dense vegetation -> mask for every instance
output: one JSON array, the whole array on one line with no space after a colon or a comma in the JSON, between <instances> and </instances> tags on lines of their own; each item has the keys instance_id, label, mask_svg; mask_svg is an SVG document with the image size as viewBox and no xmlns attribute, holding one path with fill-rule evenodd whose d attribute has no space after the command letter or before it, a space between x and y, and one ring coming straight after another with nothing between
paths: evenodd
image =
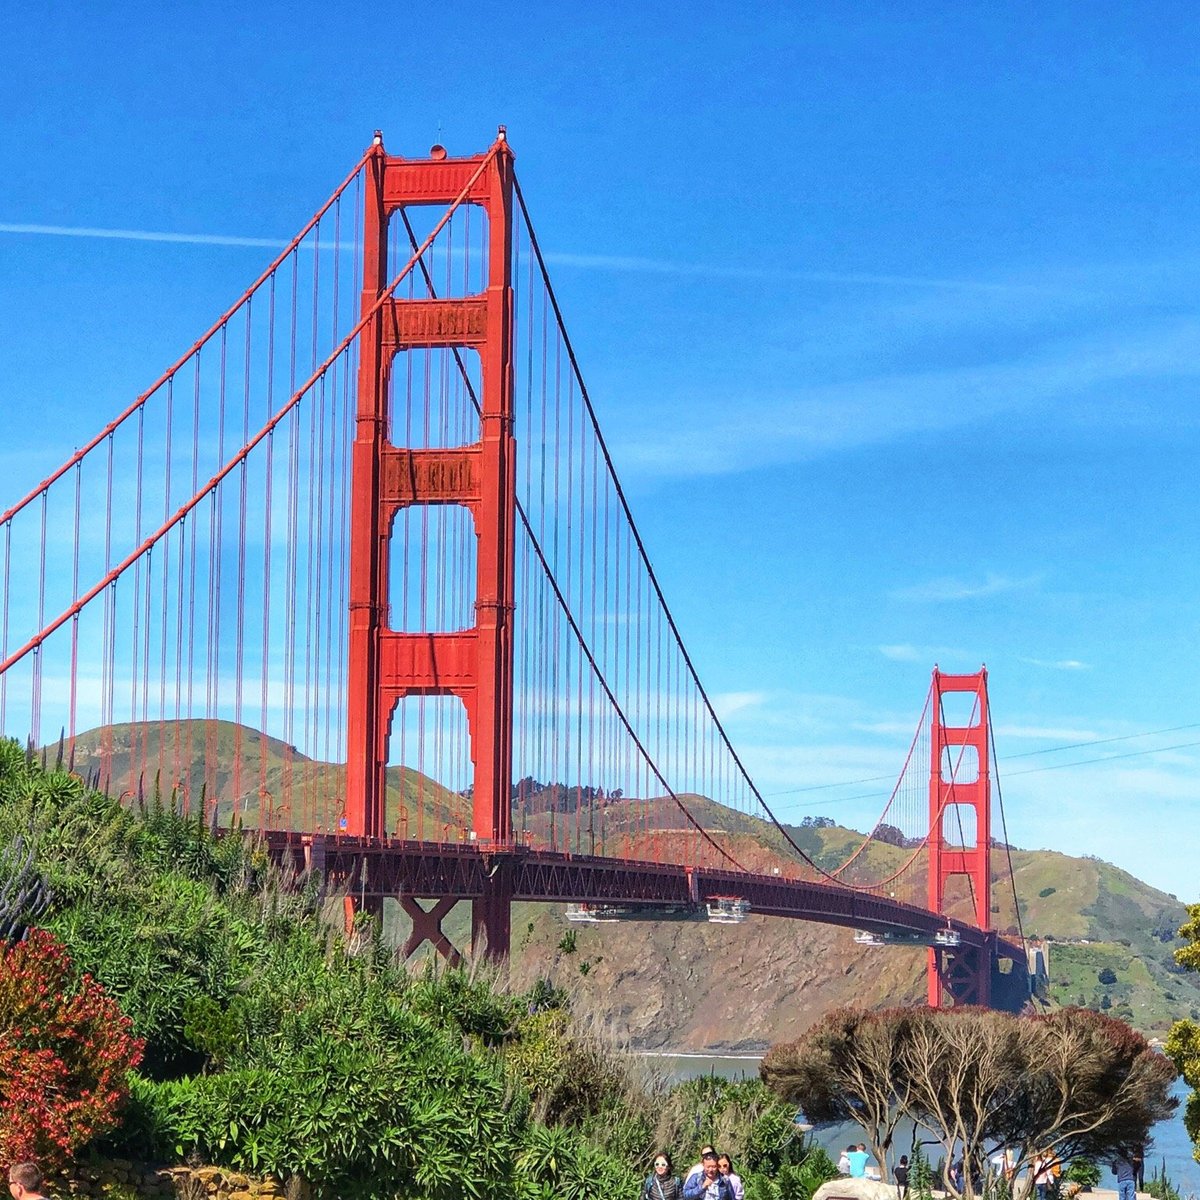
<instances>
[{"instance_id":1,"label":"dense vegetation","mask_svg":"<svg viewBox=\"0 0 1200 1200\"><path fill-rule=\"evenodd\" d=\"M369 921L349 940L323 920L319 879L280 880L252 839L215 836L201 820L185 818L157 797L132 811L6 742L0 744L0 852L0 888L2 922L15 932L35 918L119 1006L144 1048L122 1121L100 1149L137 1159L177 1160L191 1156L244 1170L305 1178L328 1194L368 1197L511 1197L515 1200L633 1194L655 1147L668 1146L684 1159L709 1137L733 1154L764 1200L806 1197L830 1168L823 1155L808 1154L792 1123L792 1110L755 1081L700 1080L672 1088L641 1080L633 1063L580 1029L563 993L543 982L522 994L507 993L490 977L427 969L415 976L400 968Z\"/></svg>"}]
</instances>

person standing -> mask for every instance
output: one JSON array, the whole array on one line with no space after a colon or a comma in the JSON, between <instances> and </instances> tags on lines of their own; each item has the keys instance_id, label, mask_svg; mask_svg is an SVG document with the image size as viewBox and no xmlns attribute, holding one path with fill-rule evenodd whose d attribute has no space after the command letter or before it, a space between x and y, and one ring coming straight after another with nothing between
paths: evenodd
<instances>
[{"instance_id":1,"label":"person standing","mask_svg":"<svg viewBox=\"0 0 1200 1200\"><path fill-rule=\"evenodd\" d=\"M955 1190L961 1194L964 1187L964 1163L963 1159L959 1158L953 1161L950 1168L949 1179ZM1045 1200L1045 1197L1039 1193L1039 1200Z\"/></svg>"},{"instance_id":2,"label":"person standing","mask_svg":"<svg viewBox=\"0 0 1200 1200\"><path fill-rule=\"evenodd\" d=\"M894 1169L893 1174L898 1190L898 1200L905 1200L908 1191L909 1177L909 1161L907 1155L903 1155Z\"/></svg>"},{"instance_id":3,"label":"person standing","mask_svg":"<svg viewBox=\"0 0 1200 1200\"><path fill-rule=\"evenodd\" d=\"M683 1186L679 1178L673 1173L670 1155L664 1151L654 1155L652 1174L645 1181L642 1191L642 1200L682 1200Z\"/></svg>"},{"instance_id":4,"label":"person standing","mask_svg":"<svg viewBox=\"0 0 1200 1200\"><path fill-rule=\"evenodd\" d=\"M733 1171L732 1162L729 1156L721 1153L718 1157L718 1169L721 1175L728 1179L734 1194L734 1200L744 1200L744 1188L740 1177Z\"/></svg>"},{"instance_id":5,"label":"person standing","mask_svg":"<svg viewBox=\"0 0 1200 1200\"><path fill-rule=\"evenodd\" d=\"M683 1200L735 1200L733 1189L728 1179L719 1173L717 1153L702 1154L702 1172L698 1175L690 1175L683 1188Z\"/></svg>"},{"instance_id":6,"label":"person standing","mask_svg":"<svg viewBox=\"0 0 1200 1200\"><path fill-rule=\"evenodd\" d=\"M39 1166L32 1162L22 1162L11 1165L8 1172L8 1185L12 1200L47 1200L43 1191L43 1176Z\"/></svg>"},{"instance_id":7,"label":"person standing","mask_svg":"<svg viewBox=\"0 0 1200 1200\"><path fill-rule=\"evenodd\" d=\"M1118 1200L1135 1200L1136 1194L1136 1169L1131 1155L1122 1151L1110 1164L1117 1181Z\"/></svg>"},{"instance_id":8,"label":"person standing","mask_svg":"<svg viewBox=\"0 0 1200 1200\"><path fill-rule=\"evenodd\" d=\"M1145 1160L1143 1147L1137 1146L1131 1150L1129 1157L1134 1170L1135 1178L1135 1189L1140 1192L1145 1190L1144 1175Z\"/></svg>"},{"instance_id":9,"label":"person standing","mask_svg":"<svg viewBox=\"0 0 1200 1200\"><path fill-rule=\"evenodd\" d=\"M1036 1190L1037 1200L1047 1200L1053 1178L1052 1171L1052 1154L1048 1151L1043 1151L1034 1161L1031 1168L1032 1179ZM1127 1200L1134 1200L1130 1196ZM1122 1196L1121 1200L1126 1200Z\"/></svg>"}]
</instances>

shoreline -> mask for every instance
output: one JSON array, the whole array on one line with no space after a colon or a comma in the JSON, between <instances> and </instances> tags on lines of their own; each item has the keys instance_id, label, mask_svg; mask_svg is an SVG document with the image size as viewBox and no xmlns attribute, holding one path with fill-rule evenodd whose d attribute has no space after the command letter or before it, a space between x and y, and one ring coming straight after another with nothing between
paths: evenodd
<instances>
[{"instance_id":1,"label":"shoreline","mask_svg":"<svg viewBox=\"0 0 1200 1200\"><path fill-rule=\"evenodd\" d=\"M716 1058L733 1061L744 1061L757 1062L761 1060L766 1052L752 1054L738 1053L730 1053L719 1051L632 1050L634 1056L653 1058L710 1059Z\"/></svg>"}]
</instances>

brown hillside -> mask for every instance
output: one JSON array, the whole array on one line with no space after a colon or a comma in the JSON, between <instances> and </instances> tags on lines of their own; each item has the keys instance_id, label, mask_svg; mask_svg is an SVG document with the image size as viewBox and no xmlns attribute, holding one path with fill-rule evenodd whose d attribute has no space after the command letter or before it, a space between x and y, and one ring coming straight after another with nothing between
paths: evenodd
<instances>
[{"instance_id":1,"label":"brown hillside","mask_svg":"<svg viewBox=\"0 0 1200 1200\"><path fill-rule=\"evenodd\" d=\"M235 815L245 827L256 828L264 823L274 828L335 828L344 800L344 766L307 757L290 745L250 728L223 721L186 720L176 723L122 724L86 731L63 745L63 762L93 785L117 795L153 797L157 791L163 800L198 812L203 795L208 812L215 796L218 824L228 825ZM392 767L388 773L387 825L397 836L443 838L447 827L456 831L469 823L470 804L465 798L408 767Z\"/></svg>"}]
</instances>

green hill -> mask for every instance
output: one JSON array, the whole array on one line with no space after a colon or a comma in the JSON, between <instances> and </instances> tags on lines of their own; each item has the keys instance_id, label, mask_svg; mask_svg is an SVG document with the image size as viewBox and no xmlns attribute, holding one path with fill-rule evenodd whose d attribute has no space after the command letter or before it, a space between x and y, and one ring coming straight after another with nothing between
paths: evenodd
<instances>
[{"instance_id":1,"label":"green hill","mask_svg":"<svg viewBox=\"0 0 1200 1200\"><path fill-rule=\"evenodd\" d=\"M1107 1010L1149 1033L1164 1033L1172 1021L1185 1016L1200 1020L1200 976L1185 971L1174 962L1173 950L1183 944L1175 935L1187 916L1184 904L1107 862L1092 857L1074 857L1051 851L1013 851L1014 872L1025 909L1025 934L1048 941L1052 1000L1101 1008L1108 999ZM1107 970L1115 974L1115 982L1103 983L1098 976Z\"/></svg>"},{"instance_id":2,"label":"green hill","mask_svg":"<svg viewBox=\"0 0 1200 1200\"><path fill-rule=\"evenodd\" d=\"M247 827L335 829L344 804L345 766L310 758L292 746L250 728L225 721L183 720L164 724L121 724L82 732L62 747L63 761L85 780L116 795L151 797L157 791L166 800L196 812L203 799L208 812L215 801L217 822L226 826L235 815ZM458 830L470 822L470 801L417 771L402 765L388 770L387 828L400 836L442 838L447 826Z\"/></svg>"}]
</instances>

